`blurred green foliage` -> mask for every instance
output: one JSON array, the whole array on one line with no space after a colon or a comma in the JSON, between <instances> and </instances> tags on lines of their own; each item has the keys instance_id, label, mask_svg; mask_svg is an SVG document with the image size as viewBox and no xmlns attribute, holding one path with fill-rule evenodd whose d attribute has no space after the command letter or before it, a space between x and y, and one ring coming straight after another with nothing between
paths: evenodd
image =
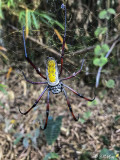
<instances>
[{"instance_id":1,"label":"blurred green foliage","mask_svg":"<svg viewBox=\"0 0 120 160\"><path fill-rule=\"evenodd\" d=\"M47 127L44 131L45 137L48 144L48 145L52 145L56 140L58 137L60 133L60 130L63 116L62 118L62 116L58 116L55 121L54 119L53 121L53 117L49 116L48 121Z\"/></svg>"}]
</instances>

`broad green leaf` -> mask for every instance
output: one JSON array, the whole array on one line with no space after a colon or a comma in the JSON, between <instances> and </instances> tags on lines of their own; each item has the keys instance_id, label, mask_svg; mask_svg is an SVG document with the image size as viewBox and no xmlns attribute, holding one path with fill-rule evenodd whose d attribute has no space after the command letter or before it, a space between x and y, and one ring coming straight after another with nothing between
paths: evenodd
<instances>
[{"instance_id":1,"label":"broad green leaf","mask_svg":"<svg viewBox=\"0 0 120 160\"><path fill-rule=\"evenodd\" d=\"M56 159L60 158L58 157L60 156L56 153L54 152L50 152L52 153L49 153L45 156L43 160Z\"/></svg>"},{"instance_id":2,"label":"broad green leaf","mask_svg":"<svg viewBox=\"0 0 120 160\"><path fill-rule=\"evenodd\" d=\"M7 86L2 84L0 84L0 87L5 88L7 88Z\"/></svg>"},{"instance_id":3,"label":"broad green leaf","mask_svg":"<svg viewBox=\"0 0 120 160\"><path fill-rule=\"evenodd\" d=\"M115 85L115 81L111 79L106 82L106 86L109 88L114 88Z\"/></svg>"},{"instance_id":4,"label":"broad green leaf","mask_svg":"<svg viewBox=\"0 0 120 160\"><path fill-rule=\"evenodd\" d=\"M114 118L115 122L116 122L120 119L120 115L118 115Z\"/></svg>"},{"instance_id":5,"label":"broad green leaf","mask_svg":"<svg viewBox=\"0 0 120 160\"><path fill-rule=\"evenodd\" d=\"M99 18L102 19L106 19L107 13L107 11L106 10L102 10L99 14Z\"/></svg>"},{"instance_id":6,"label":"broad green leaf","mask_svg":"<svg viewBox=\"0 0 120 160\"><path fill-rule=\"evenodd\" d=\"M109 50L109 46L106 44L104 44L101 46L102 50L103 53L107 53Z\"/></svg>"},{"instance_id":7,"label":"broad green leaf","mask_svg":"<svg viewBox=\"0 0 120 160\"><path fill-rule=\"evenodd\" d=\"M95 58L93 61L93 64L96 66L102 67L103 66L108 62L107 58L103 57L99 58Z\"/></svg>"},{"instance_id":8,"label":"broad green leaf","mask_svg":"<svg viewBox=\"0 0 120 160\"><path fill-rule=\"evenodd\" d=\"M111 14L116 14L115 10L113 8L109 8L107 11Z\"/></svg>"},{"instance_id":9,"label":"broad green leaf","mask_svg":"<svg viewBox=\"0 0 120 160\"><path fill-rule=\"evenodd\" d=\"M94 106L98 104L97 100L95 100L91 102L89 100L88 105L89 106Z\"/></svg>"},{"instance_id":10,"label":"broad green leaf","mask_svg":"<svg viewBox=\"0 0 120 160\"><path fill-rule=\"evenodd\" d=\"M97 45L94 50L95 55L97 56L101 55L101 46L99 45Z\"/></svg>"},{"instance_id":11,"label":"broad green leaf","mask_svg":"<svg viewBox=\"0 0 120 160\"><path fill-rule=\"evenodd\" d=\"M48 145L52 145L56 140L60 133L60 131L62 120L62 116L58 116L55 121L54 119L53 121L53 117L49 116L48 121L47 127L44 131L45 137L48 144Z\"/></svg>"},{"instance_id":12,"label":"broad green leaf","mask_svg":"<svg viewBox=\"0 0 120 160\"><path fill-rule=\"evenodd\" d=\"M107 27L98 27L95 31L95 36L97 37L101 34L105 34L107 30Z\"/></svg>"},{"instance_id":13,"label":"broad green leaf","mask_svg":"<svg viewBox=\"0 0 120 160\"><path fill-rule=\"evenodd\" d=\"M99 156L99 160L109 160L107 159L112 160L117 160L115 153L111 150L106 149L108 148L103 148L100 153Z\"/></svg>"},{"instance_id":14,"label":"broad green leaf","mask_svg":"<svg viewBox=\"0 0 120 160\"><path fill-rule=\"evenodd\" d=\"M26 148L28 148L29 144L28 138L25 137L23 140L23 146Z\"/></svg>"}]
</instances>

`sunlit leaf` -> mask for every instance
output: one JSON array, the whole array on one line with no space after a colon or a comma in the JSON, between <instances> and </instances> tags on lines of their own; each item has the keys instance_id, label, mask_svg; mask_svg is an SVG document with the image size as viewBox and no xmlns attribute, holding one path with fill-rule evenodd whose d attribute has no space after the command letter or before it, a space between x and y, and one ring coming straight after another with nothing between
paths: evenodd
<instances>
[{"instance_id":1,"label":"sunlit leaf","mask_svg":"<svg viewBox=\"0 0 120 160\"><path fill-rule=\"evenodd\" d=\"M106 86L109 88L114 88L115 85L115 81L111 79L106 82Z\"/></svg>"},{"instance_id":2,"label":"sunlit leaf","mask_svg":"<svg viewBox=\"0 0 120 160\"><path fill-rule=\"evenodd\" d=\"M103 57L99 58L95 58L93 61L93 64L96 66L102 67L103 66L108 62L107 58Z\"/></svg>"},{"instance_id":3,"label":"sunlit leaf","mask_svg":"<svg viewBox=\"0 0 120 160\"><path fill-rule=\"evenodd\" d=\"M107 11L111 14L116 14L115 10L113 8L109 8Z\"/></svg>"},{"instance_id":4,"label":"sunlit leaf","mask_svg":"<svg viewBox=\"0 0 120 160\"><path fill-rule=\"evenodd\" d=\"M107 11L106 10L102 10L99 14L99 18L101 19L105 19L107 15Z\"/></svg>"},{"instance_id":5,"label":"sunlit leaf","mask_svg":"<svg viewBox=\"0 0 120 160\"><path fill-rule=\"evenodd\" d=\"M60 34L57 29L54 29L55 32L61 42L62 43L63 43L63 39L61 35ZM68 50L67 44L65 42L65 48Z\"/></svg>"},{"instance_id":6,"label":"sunlit leaf","mask_svg":"<svg viewBox=\"0 0 120 160\"><path fill-rule=\"evenodd\" d=\"M3 13L2 10L2 0L0 0L0 18L3 19L4 19Z\"/></svg>"}]
</instances>

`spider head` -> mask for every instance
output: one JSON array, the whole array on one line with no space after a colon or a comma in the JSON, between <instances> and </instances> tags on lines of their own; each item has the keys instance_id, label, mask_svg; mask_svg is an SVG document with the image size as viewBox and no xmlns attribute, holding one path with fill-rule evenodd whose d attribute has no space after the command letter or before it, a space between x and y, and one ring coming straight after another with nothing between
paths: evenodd
<instances>
[{"instance_id":1,"label":"spider head","mask_svg":"<svg viewBox=\"0 0 120 160\"><path fill-rule=\"evenodd\" d=\"M48 83L50 86L54 86L58 84L59 82L59 73L57 63L53 57L48 57L46 63L46 74L48 82Z\"/></svg>"}]
</instances>

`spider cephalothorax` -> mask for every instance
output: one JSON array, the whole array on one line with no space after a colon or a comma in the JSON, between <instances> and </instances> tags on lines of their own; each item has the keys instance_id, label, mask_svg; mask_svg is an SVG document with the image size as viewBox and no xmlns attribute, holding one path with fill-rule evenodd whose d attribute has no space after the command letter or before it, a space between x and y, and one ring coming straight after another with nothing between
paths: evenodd
<instances>
[{"instance_id":1,"label":"spider cephalothorax","mask_svg":"<svg viewBox=\"0 0 120 160\"><path fill-rule=\"evenodd\" d=\"M27 82L34 84L46 84L46 86L44 90L36 101L31 108L27 111L23 113L23 111L22 113L19 107L19 109L20 113L25 115L31 111L37 104L47 89L48 91L47 101L46 112L46 119L45 124L43 129L45 129L47 127L47 123L49 114L49 100L50 92L52 92L54 94L60 94L58 93L63 92L65 96L69 109L72 115L74 120L77 121L78 121L79 116L77 119L75 116L72 110L72 108L69 102L65 88L67 88L73 92L73 93L82 98L88 101L92 101L96 98L94 97L93 99L89 99L76 92L76 91L71 88L63 83L62 81L70 79L74 77L79 73L81 72L83 66L84 60L83 58L82 64L80 70L75 73L75 71L71 76L61 79L60 80L61 73L62 75L63 62L64 50L65 46L66 30L66 7L63 3L61 6L61 8L65 10L65 31L63 41L62 47L61 60L61 66L60 73L58 69L57 63L53 57L48 57L46 63L46 77L43 75L42 74L38 68L37 68L29 58L27 54L25 41L24 34L24 26L23 29L23 37L25 53L25 57L26 59L32 66L40 76L46 80L45 82L33 82L27 79L24 73L22 72L24 77Z\"/></svg>"}]
</instances>

